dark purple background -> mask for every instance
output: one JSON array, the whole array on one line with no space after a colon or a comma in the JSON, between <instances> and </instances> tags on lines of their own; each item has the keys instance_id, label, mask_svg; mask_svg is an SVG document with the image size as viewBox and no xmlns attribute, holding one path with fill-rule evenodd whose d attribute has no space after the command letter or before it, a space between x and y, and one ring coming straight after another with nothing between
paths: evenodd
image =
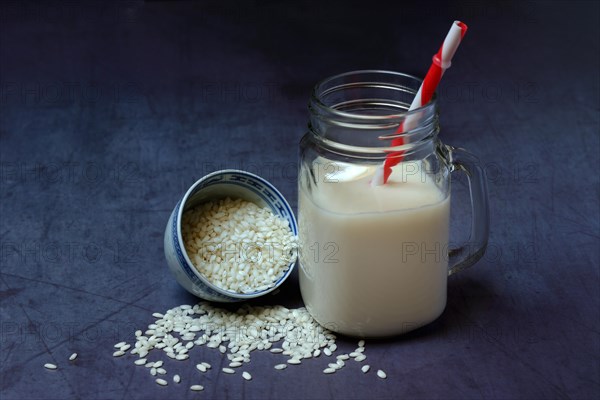
<instances>
[{"instance_id":1,"label":"dark purple background","mask_svg":"<svg viewBox=\"0 0 600 400\"><path fill-rule=\"evenodd\" d=\"M138 2L0 2L1 273L0 386L2 400L83 398L88 399L228 398L265 399L364 398L597 398L600 392L599 193L599 11L598 2L452 2L403 5L401 1L287 2ZM194 301L172 278L165 265L161 240L168 215L187 187L204 174L223 167L245 168L272 181L295 207L297 144L307 124L306 104L312 85L322 78L345 71L364 68L393 69L422 76L454 18L466 21L470 29L440 90L442 141L467 148L479 156L488 175L492 225L489 252L475 267L449 279L448 309L436 322L416 332L390 340L367 343L368 363L389 373L386 381L359 372L353 364L332 376L322 374L325 360L314 360L280 372L271 368L281 357L256 353L250 366L253 382L213 372L204 378L205 392L196 395L186 390L196 372L190 364L167 363L169 373L181 373L184 383L159 388L144 368L111 356L113 343L132 338L134 330L151 323L151 313ZM301 306L295 274L269 303ZM453 231L465 233L465 203L457 193L454 198L457 211ZM219 366L220 354L206 351L200 358ZM57 362L59 370L51 373L42 367L45 362ZM354 340L339 339L341 349L353 349ZM66 360L74 350L81 354L74 364Z\"/></svg>"}]
</instances>

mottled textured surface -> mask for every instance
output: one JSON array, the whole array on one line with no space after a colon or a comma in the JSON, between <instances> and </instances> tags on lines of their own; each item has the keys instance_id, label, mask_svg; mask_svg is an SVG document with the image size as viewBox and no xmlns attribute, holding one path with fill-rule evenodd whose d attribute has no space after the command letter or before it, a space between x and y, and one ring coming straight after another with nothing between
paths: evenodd
<instances>
[{"instance_id":1,"label":"mottled textured surface","mask_svg":"<svg viewBox=\"0 0 600 400\"><path fill-rule=\"evenodd\" d=\"M250 398L254 399L371 398L597 398L600 392L599 193L599 10L597 2L455 2L404 6L399 2L293 2L197 3L157 1L104 3L3 1L0 5L1 272L0 387L2 399L69 399ZM256 353L249 368L254 380L246 382L239 375L210 374L199 380L191 364L166 363L169 374L180 373L183 384L158 387L143 367L135 367L130 359L111 357L113 343L132 339L134 330L151 322L151 313L194 301L169 275L162 251L162 235L169 213L186 188L205 173L227 166L248 169L272 181L295 206L297 145L307 123L306 103L313 83L329 75L354 69L383 68L423 75L451 21L457 17L469 23L469 32L440 91L443 142L467 148L480 157L488 173L492 224L489 251L478 265L450 279L447 311L434 324L402 337L367 344L368 363L387 372L385 382L353 365L333 375L323 375L323 359L276 372L272 367L282 357ZM290 306L302 305L295 273L278 294L263 301ZM220 353L207 351L195 357L220 366ZM453 231L468 222L458 203ZM198 394L186 390L191 381L204 384L205 391ZM339 339L340 348L352 348L354 340ZM57 363L58 371L44 370L44 362ZM66 361L74 350L80 354L75 363Z\"/></svg>"}]
</instances>

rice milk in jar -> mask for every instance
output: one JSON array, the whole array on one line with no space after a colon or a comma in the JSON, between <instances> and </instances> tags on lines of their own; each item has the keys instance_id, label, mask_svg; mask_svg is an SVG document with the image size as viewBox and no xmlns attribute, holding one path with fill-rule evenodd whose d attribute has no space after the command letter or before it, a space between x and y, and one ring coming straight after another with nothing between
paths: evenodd
<instances>
[{"instance_id":1,"label":"rice milk in jar","mask_svg":"<svg viewBox=\"0 0 600 400\"><path fill-rule=\"evenodd\" d=\"M488 209L484 174L473 156L463 150L443 145L438 138L438 113L436 99L414 111L406 112L420 84L420 80L408 75L383 71L356 71L325 79L315 87L309 106L311 115L308 132L300 143L299 193L298 213L299 225L299 272L301 293L308 310L319 323L336 332L361 337L387 336L406 332L435 320L445 309L448 274L477 262L484 252L488 234ZM454 170L467 171L470 182L473 214L471 237L468 244L449 253L450 175ZM396 161L386 184L375 186L374 182L386 157ZM411 130L398 133L406 118L411 118ZM404 137L402 146L392 146L392 138Z\"/></svg>"}]
</instances>

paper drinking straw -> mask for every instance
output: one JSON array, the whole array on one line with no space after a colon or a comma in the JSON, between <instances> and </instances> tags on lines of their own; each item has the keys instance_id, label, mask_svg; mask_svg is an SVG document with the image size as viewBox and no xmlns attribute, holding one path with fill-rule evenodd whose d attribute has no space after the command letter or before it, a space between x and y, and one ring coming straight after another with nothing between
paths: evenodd
<instances>
[{"instance_id":1,"label":"paper drinking straw","mask_svg":"<svg viewBox=\"0 0 600 400\"><path fill-rule=\"evenodd\" d=\"M451 61L459 45L467 30L467 25L459 21L454 21L442 45L439 50L433 57L433 61L421 85L410 106L408 112L416 109L428 103L431 99L444 73L451 65ZM372 186L378 186L386 183L392 171L392 167L398 164L403 158L404 151L397 151L389 153L384 162L384 164L377 169L371 182ZM417 122L413 114L410 114L397 129L398 134L414 129ZM405 138L401 136L392 140L391 146L399 146L405 144Z\"/></svg>"}]
</instances>

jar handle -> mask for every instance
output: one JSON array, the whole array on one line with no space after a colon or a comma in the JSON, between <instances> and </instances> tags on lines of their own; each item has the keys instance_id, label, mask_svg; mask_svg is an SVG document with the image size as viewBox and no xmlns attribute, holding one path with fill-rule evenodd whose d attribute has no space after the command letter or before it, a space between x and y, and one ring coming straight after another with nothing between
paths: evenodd
<instances>
[{"instance_id":1,"label":"jar handle","mask_svg":"<svg viewBox=\"0 0 600 400\"><path fill-rule=\"evenodd\" d=\"M489 211L487 187L485 172L481 166L479 161L474 155L463 149L445 145L445 152L451 166L451 172L462 171L468 177L471 205L472 219L472 223L469 240L457 248L449 250L449 276L475 264L483 255L487 247L489 234Z\"/></svg>"}]
</instances>

